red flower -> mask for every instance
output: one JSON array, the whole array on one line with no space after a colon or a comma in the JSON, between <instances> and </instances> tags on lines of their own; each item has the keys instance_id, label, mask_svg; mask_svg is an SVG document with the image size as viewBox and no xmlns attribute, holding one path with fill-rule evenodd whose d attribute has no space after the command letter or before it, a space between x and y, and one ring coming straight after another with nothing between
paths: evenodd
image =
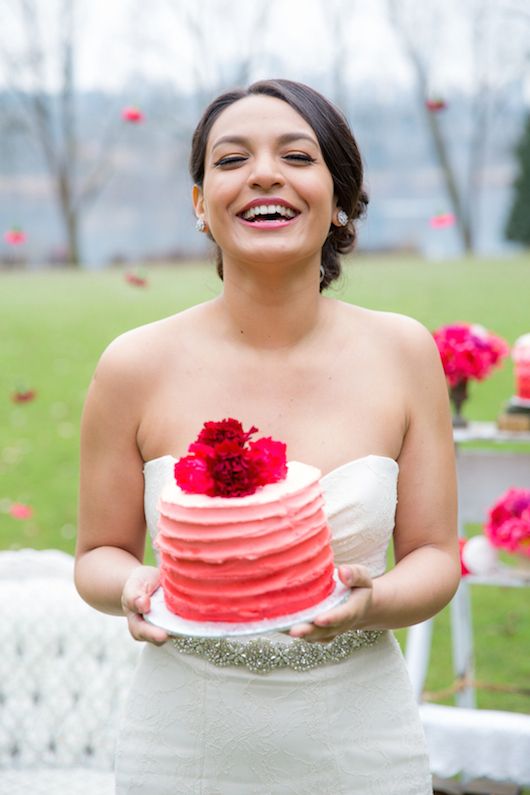
<instances>
[{"instance_id":1,"label":"red flower","mask_svg":"<svg viewBox=\"0 0 530 795\"><path fill-rule=\"evenodd\" d=\"M12 517L17 519L24 520L31 518L33 513L32 509L30 506L20 503L15 502L10 506L9 512Z\"/></svg>"},{"instance_id":2,"label":"red flower","mask_svg":"<svg viewBox=\"0 0 530 795\"><path fill-rule=\"evenodd\" d=\"M426 100L426 108L431 112L438 112L447 108L447 103L443 100L439 98L434 98Z\"/></svg>"},{"instance_id":3,"label":"red flower","mask_svg":"<svg viewBox=\"0 0 530 795\"><path fill-rule=\"evenodd\" d=\"M191 493L203 493L209 496L240 497L252 494L260 487L282 479L287 475L286 447L283 443L274 441L270 438L264 438L249 443L250 437L258 430L254 425L246 432L239 421L229 418L218 422L206 422L196 440L188 448L190 455L183 457L175 465L174 472L176 481L182 490Z\"/></svg>"},{"instance_id":4,"label":"red flower","mask_svg":"<svg viewBox=\"0 0 530 795\"><path fill-rule=\"evenodd\" d=\"M245 432L241 423L237 420L231 418L227 418L218 422L205 422L197 439L197 443L209 446L214 446L224 441L236 441L240 446L244 446L252 435L259 430L253 425L249 431Z\"/></svg>"},{"instance_id":5,"label":"red flower","mask_svg":"<svg viewBox=\"0 0 530 795\"><path fill-rule=\"evenodd\" d=\"M147 279L143 276L129 272L125 273L125 280L130 284L134 286L143 287L147 287Z\"/></svg>"},{"instance_id":6,"label":"red flower","mask_svg":"<svg viewBox=\"0 0 530 795\"><path fill-rule=\"evenodd\" d=\"M37 394L35 390L30 389L26 390L18 390L13 393L11 397L12 401L16 403L25 403L34 400Z\"/></svg>"},{"instance_id":7,"label":"red flower","mask_svg":"<svg viewBox=\"0 0 530 795\"><path fill-rule=\"evenodd\" d=\"M454 214L450 213L439 213L430 219L430 226L433 228L446 228L455 225L455 218Z\"/></svg>"},{"instance_id":8,"label":"red flower","mask_svg":"<svg viewBox=\"0 0 530 795\"><path fill-rule=\"evenodd\" d=\"M191 455L180 458L174 465L174 476L176 481L183 491L190 493L199 493L210 494L213 489L214 485L213 481L209 473L206 461L207 460Z\"/></svg>"},{"instance_id":9,"label":"red flower","mask_svg":"<svg viewBox=\"0 0 530 795\"><path fill-rule=\"evenodd\" d=\"M10 245L16 246L21 244L26 241L26 235L20 228L14 227L4 233L4 241Z\"/></svg>"},{"instance_id":10,"label":"red flower","mask_svg":"<svg viewBox=\"0 0 530 795\"><path fill-rule=\"evenodd\" d=\"M208 471L214 483L210 496L234 497L241 497L254 493L260 484L257 468L246 450L236 441L224 441L214 447L214 454L207 459Z\"/></svg>"},{"instance_id":11,"label":"red flower","mask_svg":"<svg viewBox=\"0 0 530 795\"><path fill-rule=\"evenodd\" d=\"M249 455L257 472L260 481L260 485L279 481L285 478L287 474L286 451L286 444L273 440L269 437L264 437L254 442L251 442L249 446Z\"/></svg>"},{"instance_id":12,"label":"red flower","mask_svg":"<svg viewBox=\"0 0 530 795\"><path fill-rule=\"evenodd\" d=\"M137 124L144 120L144 115L138 107L134 106L127 106L122 111L122 116L123 120L128 122Z\"/></svg>"},{"instance_id":13,"label":"red flower","mask_svg":"<svg viewBox=\"0 0 530 795\"><path fill-rule=\"evenodd\" d=\"M504 549L509 552L521 554L530 557L530 489L516 489L512 488L507 490L491 508L488 514L488 519L484 529L486 534L493 546Z\"/></svg>"},{"instance_id":14,"label":"red flower","mask_svg":"<svg viewBox=\"0 0 530 795\"><path fill-rule=\"evenodd\" d=\"M493 367L499 364L509 351L507 343L502 339L489 332L481 326L462 323L442 327L432 332L442 360L443 367L448 383L452 387L467 379L483 380L490 372Z\"/></svg>"}]
</instances>

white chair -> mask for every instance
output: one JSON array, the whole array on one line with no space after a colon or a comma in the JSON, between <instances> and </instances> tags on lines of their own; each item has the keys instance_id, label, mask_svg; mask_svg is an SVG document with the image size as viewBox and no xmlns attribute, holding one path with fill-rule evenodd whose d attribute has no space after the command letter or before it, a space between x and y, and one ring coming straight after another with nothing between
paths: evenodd
<instances>
[{"instance_id":1,"label":"white chair","mask_svg":"<svg viewBox=\"0 0 530 795\"><path fill-rule=\"evenodd\" d=\"M0 660L0 792L12 795L109 795L114 792L113 760L117 724L139 647L130 637L124 620L96 612L79 597L73 584L73 558L56 550L0 552L0 601L2 605L2 649Z\"/></svg>"},{"instance_id":2,"label":"white chair","mask_svg":"<svg viewBox=\"0 0 530 795\"><path fill-rule=\"evenodd\" d=\"M433 774L443 777L459 776L465 781L479 776L496 781L508 781L518 785L530 787L530 715L494 710L476 709L474 682L473 637L470 590L473 584L529 587L528 578L468 576L463 580L451 604L451 626L454 679L465 684L456 694L456 707L422 703L422 693L428 668L433 626L432 619L408 629L405 654L414 691L420 705L420 711L426 734ZM459 495L459 524L462 531L465 523L482 523L491 504L509 487L530 488L530 453L457 448ZM492 424L478 424L455 435L456 442L483 439L501 442L507 440L530 441L530 434L499 433Z\"/></svg>"}]
</instances>

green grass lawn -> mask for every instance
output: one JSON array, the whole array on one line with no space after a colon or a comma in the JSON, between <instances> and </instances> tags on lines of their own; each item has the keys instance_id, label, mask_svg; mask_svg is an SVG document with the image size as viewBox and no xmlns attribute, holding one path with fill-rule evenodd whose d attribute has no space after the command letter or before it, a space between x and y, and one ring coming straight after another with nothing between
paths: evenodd
<instances>
[{"instance_id":1,"label":"green grass lawn","mask_svg":"<svg viewBox=\"0 0 530 795\"><path fill-rule=\"evenodd\" d=\"M0 274L0 543L3 548L60 548L72 553L75 540L77 491L79 419L87 386L100 353L115 336L130 328L173 313L218 294L220 286L212 265L199 263L149 269L147 289L128 285L119 270L93 273L58 270ZM530 255L501 261L477 259L431 263L408 257L359 256L348 262L340 287L329 294L364 306L409 314L433 329L440 324L462 320L481 323L512 343L518 336L530 330ZM528 591L520 589L475 588L473 593L478 678L489 682L526 686L530 680ZM466 414L472 419L493 420L513 391L512 362L507 362L485 382L473 384ZM436 691L449 685L452 679L447 609L437 619L427 689ZM481 691L478 700L482 707L529 711L530 699L521 695ZM37 390L37 398L28 404L15 404L9 399L14 389L23 386ZM8 513L12 501L29 504L34 511L31 520L17 520Z\"/></svg>"}]
</instances>

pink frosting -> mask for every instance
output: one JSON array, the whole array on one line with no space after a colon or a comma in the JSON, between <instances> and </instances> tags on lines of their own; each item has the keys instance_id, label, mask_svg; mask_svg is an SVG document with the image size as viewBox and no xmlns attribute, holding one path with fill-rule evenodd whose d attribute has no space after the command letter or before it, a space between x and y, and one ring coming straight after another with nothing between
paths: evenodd
<instances>
[{"instance_id":1,"label":"pink frosting","mask_svg":"<svg viewBox=\"0 0 530 795\"><path fill-rule=\"evenodd\" d=\"M316 604L333 591L333 561L330 543L330 532L323 509L319 469L296 462L290 462L286 480L260 488L255 494L238 498L211 497L185 493L173 483L163 490L159 504L160 516L156 541L161 557L161 580L167 607L184 618L208 621L249 621L289 614Z\"/></svg>"}]
</instances>

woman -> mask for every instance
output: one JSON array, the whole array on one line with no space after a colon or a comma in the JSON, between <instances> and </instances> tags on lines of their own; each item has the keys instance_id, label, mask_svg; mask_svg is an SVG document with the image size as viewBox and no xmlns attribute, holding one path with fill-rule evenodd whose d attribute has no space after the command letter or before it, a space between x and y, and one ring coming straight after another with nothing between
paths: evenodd
<instances>
[{"instance_id":1,"label":"woman","mask_svg":"<svg viewBox=\"0 0 530 795\"><path fill-rule=\"evenodd\" d=\"M195 793L236 795L314 792L368 795L425 795L432 790L423 736L401 653L389 629L407 626L436 614L450 599L458 584L459 568L455 526L455 480L451 426L446 387L437 351L428 331L410 318L367 310L320 295L340 273L339 254L353 248L356 221L366 206L360 154L345 120L329 102L306 85L272 79L221 96L207 108L194 134L191 163L198 228L216 241L223 291L218 298L118 337L102 355L90 388L83 417L80 513L76 581L80 594L97 609L126 616L132 636L145 643L124 718L117 763L118 793ZM339 574L352 593L346 603L284 633L270 633L268 645L255 640L223 644L213 662L208 643L174 641L142 618L159 583L158 569L142 565L145 535L144 501L149 530L156 532L156 498L177 457L183 455L205 421L233 417L287 444L288 457L320 467ZM272 665L279 644L294 644L299 666ZM384 574L387 543L393 535L396 566ZM328 652L320 664L304 665L316 643ZM246 661L257 654L267 673L260 674ZM250 643L243 658L236 653L243 643Z\"/></svg>"}]
</instances>

